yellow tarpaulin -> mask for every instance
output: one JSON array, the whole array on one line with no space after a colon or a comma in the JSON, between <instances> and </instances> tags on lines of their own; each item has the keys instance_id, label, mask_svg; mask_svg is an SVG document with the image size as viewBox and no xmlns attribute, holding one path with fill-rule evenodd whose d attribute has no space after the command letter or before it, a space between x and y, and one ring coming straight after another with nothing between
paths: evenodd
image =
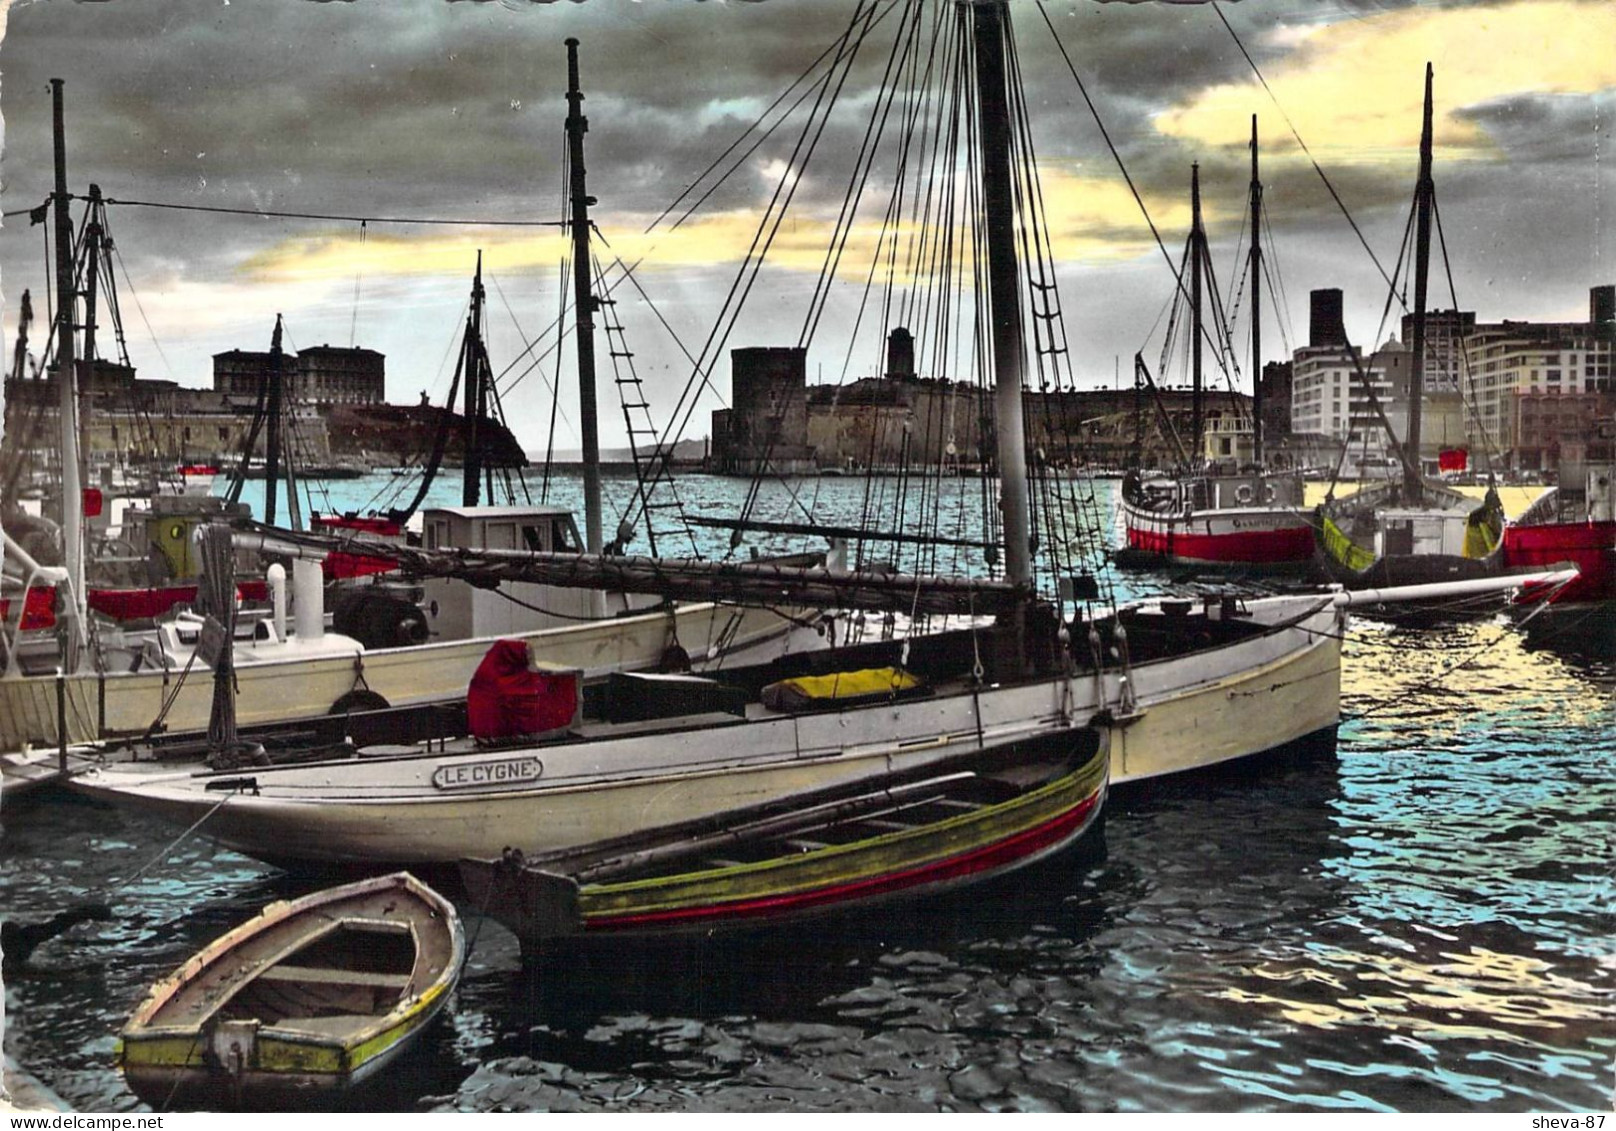
<instances>
[{"instance_id":1,"label":"yellow tarpaulin","mask_svg":"<svg viewBox=\"0 0 1616 1131\"><path fill-rule=\"evenodd\" d=\"M1320 544L1330 559L1342 567L1355 573L1368 569L1376 560L1375 554L1357 545L1327 516L1321 516L1322 524L1318 537Z\"/></svg>"},{"instance_id":2,"label":"yellow tarpaulin","mask_svg":"<svg viewBox=\"0 0 1616 1131\"><path fill-rule=\"evenodd\" d=\"M898 668L885 667L815 676L803 676L776 682L762 689L762 700L766 706L780 710L802 709L808 707L834 706L848 701L917 690L923 686L918 678Z\"/></svg>"}]
</instances>

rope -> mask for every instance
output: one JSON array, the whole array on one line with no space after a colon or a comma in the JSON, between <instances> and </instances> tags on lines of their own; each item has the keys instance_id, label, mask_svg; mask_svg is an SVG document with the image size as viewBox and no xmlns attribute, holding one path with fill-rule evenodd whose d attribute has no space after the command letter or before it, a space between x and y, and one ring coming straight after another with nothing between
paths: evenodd
<instances>
[{"instance_id":1,"label":"rope","mask_svg":"<svg viewBox=\"0 0 1616 1131\"><path fill-rule=\"evenodd\" d=\"M175 848L188 837L234 796L227 793L200 818L161 850L136 872L126 879L115 883L107 890L112 891L119 891L131 885L163 859Z\"/></svg>"},{"instance_id":2,"label":"rope","mask_svg":"<svg viewBox=\"0 0 1616 1131\"><path fill-rule=\"evenodd\" d=\"M1476 646L1458 660L1429 678L1413 685L1408 690L1412 692L1429 691L1435 689L1449 676L1475 662L1481 655L1494 647L1495 642L1489 641ZM1523 628L1550 606L1554 598L1576 578L1571 578L1554 586L1551 592L1544 597L1530 613L1517 622L1517 628ZM1397 704L1396 699L1388 698L1352 716L1356 719L1367 719L1376 717Z\"/></svg>"},{"instance_id":3,"label":"rope","mask_svg":"<svg viewBox=\"0 0 1616 1131\"><path fill-rule=\"evenodd\" d=\"M1284 119L1288 128L1323 183L1384 280L1395 291L1395 284L1382 265L1330 180L1309 149L1253 59L1215 1L1211 7L1221 21L1262 86Z\"/></svg>"},{"instance_id":4,"label":"rope","mask_svg":"<svg viewBox=\"0 0 1616 1131\"><path fill-rule=\"evenodd\" d=\"M132 199L118 199L107 197L101 202L107 205L144 207L167 210L272 218L302 219L371 224L424 225L507 227L566 227L569 221L535 221L464 218L429 218L387 217L350 214L334 214L223 207ZM70 199L90 199L71 195Z\"/></svg>"}]
</instances>

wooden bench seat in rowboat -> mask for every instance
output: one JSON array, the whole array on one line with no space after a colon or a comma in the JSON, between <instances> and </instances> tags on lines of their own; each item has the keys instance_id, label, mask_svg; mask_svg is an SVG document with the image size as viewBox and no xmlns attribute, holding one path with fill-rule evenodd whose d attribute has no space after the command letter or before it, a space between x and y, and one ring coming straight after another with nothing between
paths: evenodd
<instances>
[{"instance_id":1,"label":"wooden bench seat in rowboat","mask_svg":"<svg viewBox=\"0 0 1616 1131\"><path fill-rule=\"evenodd\" d=\"M404 990L410 985L411 975L407 973L381 973L322 967L310 967L280 964L269 968L257 975L257 980L311 986L347 986L384 989Z\"/></svg>"}]
</instances>

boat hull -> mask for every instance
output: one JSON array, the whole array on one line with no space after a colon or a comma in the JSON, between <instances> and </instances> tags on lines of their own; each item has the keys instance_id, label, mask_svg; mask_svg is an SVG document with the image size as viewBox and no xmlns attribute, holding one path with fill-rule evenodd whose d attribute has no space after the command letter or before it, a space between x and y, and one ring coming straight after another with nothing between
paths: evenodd
<instances>
[{"instance_id":1,"label":"boat hull","mask_svg":"<svg viewBox=\"0 0 1616 1131\"><path fill-rule=\"evenodd\" d=\"M276 863L329 865L362 862L451 863L465 857L495 857L508 845L531 852L563 849L820 789L915 769L968 752L1058 734L1099 715L1110 733L1114 781L1141 780L1263 753L1338 723L1341 614L1324 599L1309 596L1251 603L1263 629L1232 643L1131 666L806 714L782 714L753 707L751 717L715 716L684 724L505 750L354 759L226 773L153 773L136 767L103 769L72 779L73 788L186 825L202 820L200 833L247 854ZM1197 621L1189 616L1166 630L1195 634Z\"/></svg>"},{"instance_id":2,"label":"boat hull","mask_svg":"<svg viewBox=\"0 0 1616 1131\"><path fill-rule=\"evenodd\" d=\"M1169 514L1138 507L1123 500L1121 507L1126 551L1119 551L1119 563L1146 565L1167 563L1187 565L1300 571L1306 569L1313 559L1315 538L1307 513L1296 508L1259 506Z\"/></svg>"},{"instance_id":3,"label":"boat hull","mask_svg":"<svg viewBox=\"0 0 1616 1131\"><path fill-rule=\"evenodd\" d=\"M286 659L253 664L249 650L239 651L235 662L237 723L251 725L326 714L341 698L357 690L370 690L394 706L459 698L495 638L480 638L311 658L293 653ZM532 643L541 660L596 676L612 671L655 668L676 638L696 663L778 647L795 626L788 618L770 611L704 603L679 606L675 614L659 612L591 624L511 634ZM168 731L199 730L207 727L212 701L212 680L205 673L180 681L178 671L93 672L66 677L61 686L68 744L144 734L169 703L163 722ZM54 677L0 677L0 751L15 752L30 746L58 746L58 683Z\"/></svg>"},{"instance_id":4,"label":"boat hull","mask_svg":"<svg viewBox=\"0 0 1616 1131\"><path fill-rule=\"evenodd\" d=\"M1543 568L1569 561L1578 567L1579 576L1561 588L1551 599L1556 603L1616 601L1616 521L1584 521L1505 526L1501 554L1510 569ZM1522 603L1536 603L1549 595L1545 592L1528 592L1522 595Z\"/></svg>"},{"instance_id":5,"label":"boat hull","mask_svg":"<svg viewBox=\"0 0 1616 1131\"><path fill-rule=\"evenodd\" d=\"M403 1054L443 1008L464 964L465 938L453 905L406 873L369 879L269 906L258 916L221 936L152 988L121 1034L117 1059L131 1090L161 1111L173 1107L294 1106L358 1087ZM408 954L391 980L360 968L332 970L287 967L351 924L409 939ZM247 995L278 969L286 976L256 1012ZM352 998L377 993L399 995L388 1008L362 1013Z\"/></svg>"},{"instance_id":6,"label":"boat hull","mask_svg":"<svg viewBox=\"0 0 1616 1131\"><path fill-rule=\"evenodd\" d=\"M528 946L559 937L606 939L647 938L759 929L904 899L922 898L997 878L1068 849L1095 828L1105 797L1108 763L1103 735L1088 730L1010 745L992 755L1025 763L1057 753L1075 753L1040 786L998 803L844 843L814 846L814 842L787 841L781 854L745 863L709 862L685 871L583 884L490 861L462 861L461 872L473 903L488 908ZM1074 750L1086 736L1090 752L1086 758Z\"/></svg>"}]
</instances>

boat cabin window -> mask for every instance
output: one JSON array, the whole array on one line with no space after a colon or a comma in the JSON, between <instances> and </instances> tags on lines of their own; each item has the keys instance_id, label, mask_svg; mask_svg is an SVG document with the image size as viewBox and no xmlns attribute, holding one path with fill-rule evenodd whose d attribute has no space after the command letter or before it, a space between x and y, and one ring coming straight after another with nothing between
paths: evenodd
<instances>
[{"instance_id":1,"label":"boat cabin window","mask_svg":"<svg viewBox=\"0 0 1616 1131\"><path fill-rule=\"evenodd\" d=\"M446 544L446 523L435 521L426 525L425 534L425 545L427 549L436 549Z\"/></svg>"},{"instance_id":2,"label":"boat cabin window","mask_svg":"<svg viewBox=\"0 0 1616 1131\"><path fill-rule=\"evenodd\" d=\"M525 549L532 552L545 552L549 548L544 544L543 533L539 527L534 525L522 525L521 530L522 540Z\"/></svg>"},{"instance_id":3,"label":"boat cabin window","mask_svg":"<svg viewBox=\"0 0 1616 1131\"><path fill-rule=\"evenodd\" d=\"M512 522L488 522L485 527L484 532L483 547L489 549L516 550L516 524Z\"/></svg>"},{"instance_id":4,"label":"boat cabin window","mask_svg":"<svg viewBox=\"0 0 1616 1131\"><path fill-rule=\"evenodd\" d=\"M582 545L577 533L576 527L571 516L558 516L552 520L552 551L560 553L582 553Z\"/></svg>"}]
</instances>

